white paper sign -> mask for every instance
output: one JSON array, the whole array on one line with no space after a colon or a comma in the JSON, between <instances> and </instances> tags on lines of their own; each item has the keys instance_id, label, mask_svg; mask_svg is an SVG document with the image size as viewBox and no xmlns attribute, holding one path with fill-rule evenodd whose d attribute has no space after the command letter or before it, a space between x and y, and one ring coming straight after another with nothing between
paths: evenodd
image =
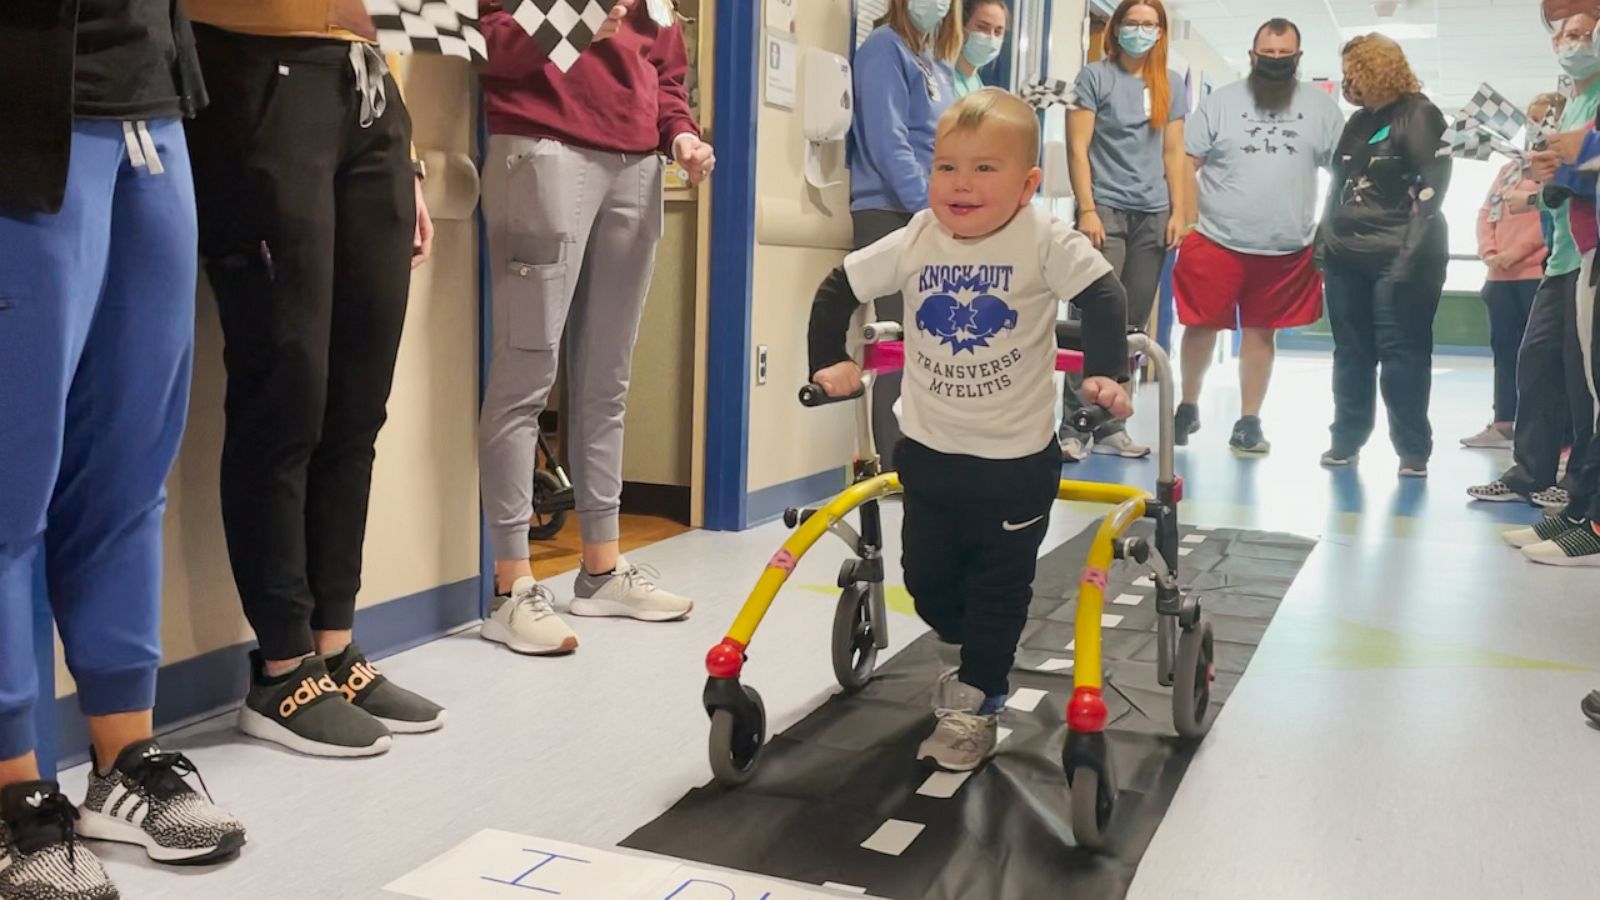
<instances>
[{"instance_id":1,"label":"white paper sign","mask_svg":"<svg viewBox=\"0 0 1600 900\"><path fill-rule=\"evenodd\" d=\"M769 31L766 40L766 63L765 68L766 104L788 110L795 110L798 76L799 45L791 35Z\"/></svg>"},{"instance_id":2,"label":"white paper sign","mask_svg":"<svg viewBox=\"0 0 1600 900\"><path fill-rule=\"evenodd\" d=\"M565 900L841 900L865 895L839 893L759 875L721 870L663 857L595 849L492 829L478 832L453 849L386 886L386 891L423 900L526 900L531 897L559 897Z\"/></svg>"},{"instance_id":3,"label":"white paper sign","mask_svg":"<svg viewBox=\"0 0 1600 900\"><path fill-rule=\"evenodd\" d=\"M795 33L795 6L796 0L766 0L766 27L770 30L791 34Z\"/></svg>"}]
</instances>

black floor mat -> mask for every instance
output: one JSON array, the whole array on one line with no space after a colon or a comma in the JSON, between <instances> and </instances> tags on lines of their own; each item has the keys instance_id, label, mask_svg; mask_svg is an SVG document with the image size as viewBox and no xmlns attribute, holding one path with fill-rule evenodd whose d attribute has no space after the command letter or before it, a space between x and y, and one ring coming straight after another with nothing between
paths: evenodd
<instances>
[{"instance_id":1,"label":"black floor mat","mask_svg":"<svg viewBox=\"0 0 1600 900\"><path fill-rule=\"evenodd\" d=\"M1077 583L1093 533L1088 531L1041 558L1029 620L1011 679L1013 694L1028 687L1049 692L1031 713L1007 708L1000 725L1011 730L997 757L945 799L918 794L931 773L913 758L918 744L932 728L931 696L940 668L935 637L923 636L881 667L873 683L854 696L837 695L771 741L755 780L740 790L700 787L625 840L622 846L815 884L845 884L891 900L1012 900L1123 897L1195 749L1173 735L1170 692L1156 683L1154 586L1137 584L1138 573L1120 564L1113 570L1105 612L1123 619L1103 631L1113 764L1122 790L1106 856L1078 849L1068 826L1068 790L1060 764L1064 709L1072 688L1071 671L1047 671L1049 660L1071 659ZM1217 670L1213 701L1226 701L1314 542L1296 536L1220 530L1186 531L1180 581L1200 593L1215 630ZM923 826L900 856L888 855L861 847L888 819ZM1137 605L1110 602L1129 594L1141 597Z\"/></svg>"}]
</instances>

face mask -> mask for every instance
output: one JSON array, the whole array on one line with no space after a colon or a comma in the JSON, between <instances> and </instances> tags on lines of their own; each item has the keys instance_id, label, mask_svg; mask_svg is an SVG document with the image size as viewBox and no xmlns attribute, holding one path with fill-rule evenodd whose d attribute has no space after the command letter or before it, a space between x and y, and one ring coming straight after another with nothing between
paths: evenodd
<instances>
[{"instance_id":1,"label":"face mask","mask_svg":"<svg viewBox=\"0 0 1600 900\"><path fill-rule=\"evenodd\" d=\"M1257 55L1254 59L1253 66L1253 72L1262 79L1274 81L1286 81L1292 79L1296 73L1299 59L1298 55L1287 57L1270 57Z\"/></svg>"},{"instance_id":2,"label":"face mask","mask_svg":"<svg viewBox=\"0 0 1600 900\"><path fill-rule=\"evenodd\" d=\"M1592 43L1585 42L1563 46L1559 52L1559 62L1563 70L1576 79L1583 79L1600 72L1600 57Z\"/></svg>"},{"instance_id":3,"label":"face mask","mask_svg":"<svg viewBox=\"0 0 1600 900\"><path fill-rule=\"evenodd\" d=\"M908 10L913 26L922 34L933 34L938 29L950 10L952 0L910 0Z\"/></svg>"},{"instance_id":4,"label":"face mask","mask_svg":"<svg viewBox=\"0 0 1600 900\"><path fill-rule=\"evenodd\" d=\"M1003 42L1002 38L976 32L968 34L963 50L963 56L966 61L975 68L982 68L995 60L1001 51Z\"/></svg>"},{"instance_id":5,"label":"face mask","mask_svg":"<svg viewBox=\"0 0 1600 900\"><path fill-rule=\"evenodd\" d=\"M1134 57L1142 57L1158 42L1160 34L1160 27L1156 25L1124 25L1119 28L1118 35L1118 42L1122 49Z\"/></svg>"}]
</instances>

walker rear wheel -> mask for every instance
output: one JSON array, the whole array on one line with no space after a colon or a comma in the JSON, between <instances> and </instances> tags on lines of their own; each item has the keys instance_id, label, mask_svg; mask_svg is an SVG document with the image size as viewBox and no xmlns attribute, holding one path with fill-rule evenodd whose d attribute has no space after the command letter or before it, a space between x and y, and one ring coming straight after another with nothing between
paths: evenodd
<instances>
[{"instance_id":1,"label":"walker rear wheel","mask_svg":"<svg viewBox=\"0 0 1600 900\"><path fill-rule=\"evenodd\" d=\"M870 587L862 584L852 584L841 593L836 609L832 631L831 650L833 670L839 684L847 691L854 692L865 686L873 677L878 649L874 629Z\"/></svg>"},{"instance_id":2,"label":"walker rear wheel","mask_svg":"<svg viewBox=\"0 0 1600 900\"><path fill-rule=\"evenodd\" d=\"M530 523L529 536L530 541L545 541L554 538L561 530L567 518L567 510L545 511L541 506L541 501L548 506L549 499L563 490L561 483L553 473L543 469L538 469L534 471L533 484L533 517Z\"/></svg>"},{"instance_id":3,"label":"walker rear wheel","mask_svg":"<svg viewBox=\"0 0 1600 900\"><path fill-rule=\"evenodd\" d=\"M1203 615L1189 628L1184 630L1180 637L1172 690L1173 713L1175 729L1182 738L1196 739L1203 737L1208 731L1212 722L1211 709L1211 693L1215 675L1213 630L1209 618Z\"/></svg>"}]
</instances>

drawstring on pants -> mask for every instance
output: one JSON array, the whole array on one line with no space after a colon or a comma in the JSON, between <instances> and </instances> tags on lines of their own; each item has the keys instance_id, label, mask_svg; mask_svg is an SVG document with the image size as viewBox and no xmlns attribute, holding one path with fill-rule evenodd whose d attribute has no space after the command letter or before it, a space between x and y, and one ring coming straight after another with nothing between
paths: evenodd
<instances>
[{"instance_id":1,"label":"drawstring on pants","mask_svg":"<svg viewBox=\"0 0 1600 900\"><path fill-rule=\"evenodd\" d=\"M361 97L360 128L368 128L384 114L387 108L386 77L390 71L383 56L373 45L361 42L351 42L350 59L356 80L356 88Z\"/></svg>"},{"instance_id":2,"label":"drawstring on pants","mask_svg":"<svg viewBox=\"0 0 1600 900\"><path fill-rule=\"evenodd\" d=\"M124 121L122 125L129 162L136 168L144 168L151 175L162 175L164 170L157 147L149 131L147 122Z\"/></svg>"}]
</instances>

